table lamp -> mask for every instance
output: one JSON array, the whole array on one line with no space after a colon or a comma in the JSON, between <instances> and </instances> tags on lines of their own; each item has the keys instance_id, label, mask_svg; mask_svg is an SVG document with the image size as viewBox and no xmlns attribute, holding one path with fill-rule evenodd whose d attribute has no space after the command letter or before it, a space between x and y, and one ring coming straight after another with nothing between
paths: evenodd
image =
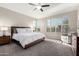
<instances>
[{"instance_id":1,"label":"table lamp","mask_svg":"<svg viewBox=\"0 0 79 59\"><path fill-rule=\"evenodd\" d=\"M3 36L5 36L5 32L8 31L8 27L1 27L1 31L3 32Z\"/></svg>"}]
</instances>

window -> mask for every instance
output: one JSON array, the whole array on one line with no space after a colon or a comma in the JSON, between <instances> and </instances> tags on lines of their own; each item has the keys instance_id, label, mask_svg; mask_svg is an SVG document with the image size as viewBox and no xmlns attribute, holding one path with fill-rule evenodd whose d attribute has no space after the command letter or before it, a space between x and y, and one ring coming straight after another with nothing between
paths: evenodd
<instances>
[{"instance_id":1,"label":"window","mask_svg":"<svg viewBox=\"0 0 79 59\"><path fill-rule=\"evenodd\" d=\"M40 21L38 20L34 20L33 23L34 31L40 31Z\"/></svg>"},{"instance_id":2,"label":"window","mask_svg":"<svg viewBox=\"0 0 79 59\"><path fill-rule=\"evenodd\" d=\"M68 32L68 27L69 29L68 25L62 25L62 33L67 34Z\"/></svg>"},{"instance_id":3,"label":"window","mask_svg":"<svg viewBox=\"0 0 79 59\"><path fill-rule=\"evenodd\" d=\"M47 30L46 28L47 32L59 32L68 33L68 27L69 29L68 24L68 17L64 17L60 18L55 18L48 20L47 21Z\"/></svg>"},{"instance_id":4,"label":"window","mask_svg":"<svg viewBox=\"0 0 79 59\"><path fill-rule=\"evenodd\" d=\"M68 19L64 19L66 20L63 20L62 31L62 33L67 34L68 32L69 27L68 23Z\"/></svg>"},{"instance_id":5,"label":"window","mask_svg":"<svg viewBox=\"0 0 79 59\"><path fill-rule=\"evenodd\" d=\"M47 27L47 32L50 32L50 27Z\"/></svg>"},{"instance_id":6,"label":"window","mask_svg":"<svg viewBox=\"0 0 79 59\"><path fill-rule=\"evenodd\" d=\"M57 25L59 26L56 26L56 32L61 32L61 25Z\"/></svg>"},{"instance_id":7,"label":"window","mask_svg":"<svg viewBox=\"0 0 79 59\"><path fill-rule=\"evenodd\" d=\"M55 32L55 26L52 26L51 28L51 32Z\"/></svg>"},{"instance_id":8,"label":"window","mask_svg":"<svg viewBox=\"0 0 79 59\"><path fill-rule=\"evenodd\" d=\"M50 22L52 21L48 20L47 21L47 30L46 28L47 32L50 32L51 28L50 30L51 26L50 28L51 24Z\"/></svg>"}]
</instances>

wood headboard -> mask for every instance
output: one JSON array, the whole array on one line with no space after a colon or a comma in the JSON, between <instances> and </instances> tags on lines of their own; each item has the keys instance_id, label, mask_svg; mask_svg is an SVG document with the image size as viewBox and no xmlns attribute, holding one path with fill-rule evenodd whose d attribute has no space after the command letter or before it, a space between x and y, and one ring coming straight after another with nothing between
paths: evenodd
<instances>
[{"instance_id":1,"label":"wood headboard","mask_svg":"<svg viewBox=\"0 0 79 59\"><path fill-rule=\"evenodd\" d=\"M31 28L29 27L25 27L15 26L11 26L11 38L12 40L13 33L17 33L16 27L17 28Z\"/></svg>"}]
</instances>

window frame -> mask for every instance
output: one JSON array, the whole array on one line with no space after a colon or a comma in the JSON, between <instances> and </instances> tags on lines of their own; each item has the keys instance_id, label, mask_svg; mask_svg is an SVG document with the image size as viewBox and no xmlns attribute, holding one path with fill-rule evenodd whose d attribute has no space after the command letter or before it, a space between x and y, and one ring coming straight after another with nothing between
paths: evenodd
<instances>
[{"instance_id":1,"label":"window frame","mask_svg":"<svg viewBox=\"0 0 79 59\"><path fill-rule=\"evenodd\" d=\"M50 29L49 33L50 32L58 32L56 26L60 26L61 28L59 32L60 33L61 32L62 34L62 29L63 31L62 27L67 25L68 27L68 31L69 29L69 18L68 20L69 16L68 18L64 19L66 18L61 18L58 20L62 19L61 22L62 20L62 24L60 24L53 27L55 27L55 31L51 31L52 24L52 20L54 19L49 19L46 20L46 32L48 32L47 29L47 27L51 28ZM66 25L65 23L64 25L63 20L67 20L68 21ZM48 26L48 22L48 20L50 20L50 26Z\"/></svg>"},{"instance_id":2,"label":"window frame","mask_svg":"<svg viewBox=\"0 0 79 59\"><path fill-rule=\"evenodd\" d=\"M36 19L33 21L34 32L40 32L40 20ZM39 22L39 26L38 24Z\"/></svg>"}]
</instances>

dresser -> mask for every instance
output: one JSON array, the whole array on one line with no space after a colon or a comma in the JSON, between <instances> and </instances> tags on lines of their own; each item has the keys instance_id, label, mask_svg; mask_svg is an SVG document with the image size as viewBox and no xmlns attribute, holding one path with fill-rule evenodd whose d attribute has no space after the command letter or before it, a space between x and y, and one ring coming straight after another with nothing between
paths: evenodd
<instances>
[{"instance_id":1,"label":"dresser","mask_svg":"<svg viewBox=\"0 0 79 59\"><path fill-rule=\"evenodd\" d=\"M77 37L77 51L76 49L77 53L76 51L78 57L79 55L79 37Z\"/></svg>"},{"instance_id":2,"label":"dresser","mask_svg":"<svg viewBox=\"0 0 79 59\"><path fill-rule=\"evenodd\" d=\"M6 44L10 43L11 39L10 40L10 36L0 36L0 45Z\"/></svg>"}]
</instances>

